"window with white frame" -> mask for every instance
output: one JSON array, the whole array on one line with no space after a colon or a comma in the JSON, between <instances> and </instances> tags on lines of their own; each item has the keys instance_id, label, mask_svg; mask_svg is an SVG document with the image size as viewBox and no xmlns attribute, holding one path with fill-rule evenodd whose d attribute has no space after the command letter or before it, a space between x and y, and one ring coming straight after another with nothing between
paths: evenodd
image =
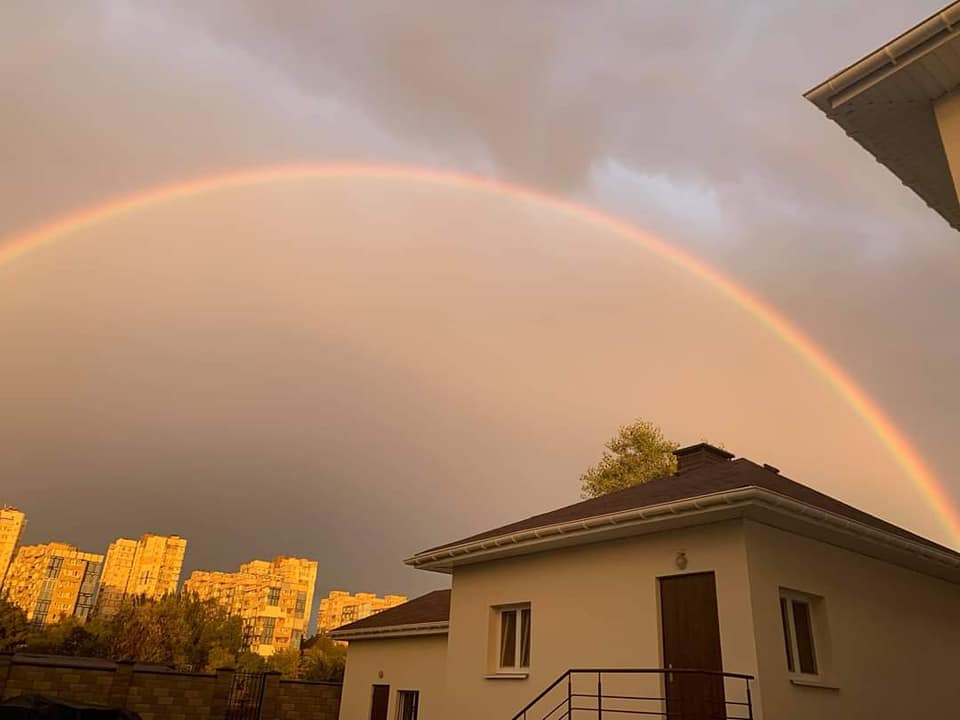
<instances>
[{"instance_id":1,"label":"window with white frame","mask_svg":"<svg viewBox=\"0 0 960 720\"><path fill-rule=\"evenodd\" d=\"M397 720L417 720L418 716L419 696L419 691L411 690L398 690L397 715Z\"/></svg>"},{"instance_id":2,"label":"window with white frame","mask_svg":"<svg viewBox=\"0 0 960 720\"><path fill-rule=\"evenodd\" d=\"M781 589L780 596L780 611L784 638L787 668L789 672L794 674L816 676L820 673L815 639L814 608L817 598Z\"/></svg>"},{"instance_id":3,"label":"window with white frame","mask_svg":"<svg viewBox=\"0 0 960 720\"><path fill-rule=\"evenodd\" d=\"M531 610L529 605L518 606L504 607L498 609L499 619L498 670L502 672L519 671L525 671L530 667L531 644Z\"/></svg>"}]
</instances>

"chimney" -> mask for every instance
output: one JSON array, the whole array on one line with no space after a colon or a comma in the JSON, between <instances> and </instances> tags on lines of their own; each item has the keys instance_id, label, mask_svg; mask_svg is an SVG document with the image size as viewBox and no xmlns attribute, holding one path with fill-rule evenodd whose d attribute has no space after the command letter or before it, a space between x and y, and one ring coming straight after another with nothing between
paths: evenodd
<instances>
[{"instance_id":1,"label":"chimney","mask_svg":"<svg viewBox=\"0 0 960 720\"><path fill-rule=\"evenodd\" d=\"M728 462L735 457L733 454L707 443L699 443L673 451L678 462L677 474L708 465Z\"/></svg>"}]
</instances>

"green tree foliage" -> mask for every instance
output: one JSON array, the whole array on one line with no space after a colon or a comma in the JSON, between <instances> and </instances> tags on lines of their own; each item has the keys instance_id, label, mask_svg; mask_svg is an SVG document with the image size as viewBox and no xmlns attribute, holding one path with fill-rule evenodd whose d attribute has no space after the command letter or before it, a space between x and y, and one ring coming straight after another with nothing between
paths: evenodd
<instances>
[{"instance_id":1,"label":"green tree foliage","mask_svg":"<svg viewBox=\"0 0 960 720\"><path fill-rule=\"evenodd\" d=\"M293 648L286 650L280 650L276 652L267 659L267 666L269 670L280 672L284 678L298 678L300 674L300 663L301 657L299 648Z\"/></svg>"},{"instance_id":2,"label":"green tree foliage","mask_svg":"<svg viewBox=\"0 0 960 720\"><path fill-rule=\"evenodd\" d=\"M31 633L26 646L27 650L34 653L64 655L82 657L106 657L106 649L103 640L93 625L84 626L77 618L67 616L58 623L40 628L31 628Z\"/></svg>"},{"instance_id":3,"label":"green tree foliage","mask_svg":"<svg viewBox=\"0 0 960 720\"><path fill-rule=\"evenodd\" d=\"M267 659L246 650L243 641L243 624L241 618L230 615L214 601L203 601L189 595L169 595L156 601L141 599L124 605L111 617L94 617L85 624L70 616L55 624L33 627L19 608L0 599L0 652L21 651L48 654L93 657L168 665L178 669L211 672L220 667L233 667L241 671L253 672L276 670L286 678L342 681L347 648L322 635L304 640L303 648L279 651Z\"/></svg>"},{"instance_id":4,"label":"green tree foliage","mask_svg":"<svg viewBox=\"0 0 960 720\"><path fill-rule=\"evenodd\" d=\"M343 681L347 650L346 646L337 643L324 634L319 634L304 641L301 655L299 675L301 679L320 681Z\"/></svg>"},{"instance_id":5,"label":"green tree foliage","mask_svg":"<svg viewBox=\"0 0 960 720\"><path fill-rule=\"evenodd\" d=\"M72 617L36 630L28 638L26 647L30 652L96 657L169 665L179 669L212 670L219 666L233 666L242 649L242 620L230 615L212 600L203 601L191 596L168 595L156 601L139 600L125 605L113 616L94 619L84 625Z\"/></svg>"},{"instance_id":6,"label":"green tree foliage","mask_svg":"<svg viewBox=\"0 0 960 720\"><path fill-rule=\"evenodd\" d=\"M17 607L8 602L4 598L0 598L0 652L14 652L24 647L30 634L30 628L25 614Z\"/></svg>"},{"instance_id":7,"label":"green tree foliage","mask_svg":"<svg viewBox=\"0 0 960 720\"><path fill-rule=\"evenodd\" d=\"M236 669L242 672L262 672L268 669L267 661L261 656L252 652L246 651L237 656Z\"/></svg>"},{"instance_id":8,"label":"green tree foliage","mask_svg":"<svg viewBox=\"0 0 960 720\"><path fill-rule=\"evenodd\" d=\"M638 420L631 424L621 427L613 438L605 444L605 449L599 462L587 470L580 478L582 497L593 498L644 483L655 478L671 475L676 472L676 458L672 453L679 445L665 439L659 427L645 420Z\"/></svg>"}]
</instances>

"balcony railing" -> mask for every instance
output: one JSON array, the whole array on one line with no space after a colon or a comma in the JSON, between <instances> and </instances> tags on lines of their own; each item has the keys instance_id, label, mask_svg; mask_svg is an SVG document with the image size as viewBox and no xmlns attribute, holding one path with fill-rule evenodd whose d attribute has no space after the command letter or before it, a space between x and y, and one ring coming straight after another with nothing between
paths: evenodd
<instances>
[{"instance_id":1,"label":"balcony railing","mask_svg":"<svg viewBox=\"0 0 960 720\"><path fill-rule=\"evenodd\" d=\"M611 669L594 669L569 669L515 715L512 720L617 720L630 717L667 718L671 720L753 720L751 683L754 679L752 675L693 669L635 668Z\"/></svg>"}]
</instances>

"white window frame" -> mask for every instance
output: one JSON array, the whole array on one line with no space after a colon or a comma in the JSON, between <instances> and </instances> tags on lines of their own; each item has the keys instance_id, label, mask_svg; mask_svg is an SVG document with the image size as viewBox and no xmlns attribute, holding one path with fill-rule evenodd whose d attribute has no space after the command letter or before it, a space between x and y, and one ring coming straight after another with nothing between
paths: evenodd
<instances>
[{"instance_id":1,"label":"white window frame","mask_svg":"<svg viewBox=\"0 0 960 720\"><path fill-rule=\"evenodd\" d=\"M791 671L788 663L787 670L790 677L812 679L820 678L823 672L822 659L819 653L819 646L817 629L817 615L816 608L821 599L815 596L780 588L778 600L778 612L781 616L781 625L783 611L779 602L786 601L787 636L785 638L789 645L788 649L793 667ZM815 668L814 673L802 672L801 667L796 624L793 605L794 601L805 604L808 608L810 628L810 640L813 660Z\"/></svg>"},{"instance_id":2,"label":"white window frame","mask_svg":"<svg viewBox=\"0 0 960 720\"><path fill-rule=\"evenodd\" d=\"M419 719L420 695L420 690L398 689L397 692L396 715L396 720L402 720L404 707L404 697L415 696L415 705L414 720Z\"/></svg>"},{"instance_id":3,"label":"white window frame","mask_svg":"<svg viewBox=\"0 0 960 720\"><path fill-rule=\"evenodd\" d=\"M496 635L497 641L495 649L496 655L496 667L498 673L528 673L532 655L532 612L530 603L522 603L505 606L495 607L496 613L497 630ZM504 615L508 613L515 613L515 637L514 658L515 664L511 666L502 665L502 656L504 621ZM523 636L521 619L523 610L529 612L528 631L528 661L526 665L521 664L522 656Z\"/></svg>"}]
</instances>

